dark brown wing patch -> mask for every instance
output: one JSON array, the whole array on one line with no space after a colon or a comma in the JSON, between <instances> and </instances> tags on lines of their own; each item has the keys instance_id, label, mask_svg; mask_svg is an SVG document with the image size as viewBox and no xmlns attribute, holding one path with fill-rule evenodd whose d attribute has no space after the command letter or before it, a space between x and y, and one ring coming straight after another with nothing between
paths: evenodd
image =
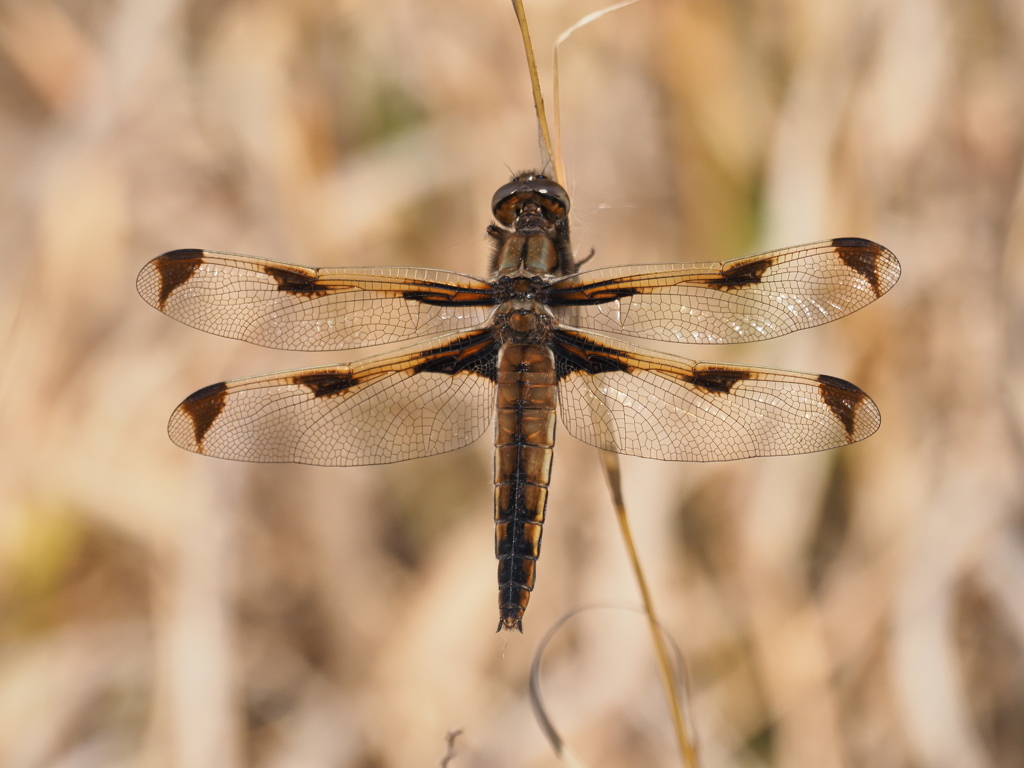
<instances>
[{"instance_id":1,"label":"dark brown wing patch","mask_svg":"<svg viewBox=\"0 0 1024 768\"><path fill-rule=\"evenodd\" d=\"M696 364L693 370L693 375L690 381L693 385L705 391L725 394L729 394L738 382L750 379L754 375L751 370L732 367L718 367L708 364Z\"/></svg>"},{"instance_id":2,"label":"dark brown wing patch","mask_svg":"<svg viewBox=\"0 0 1024 768\"><path fill-rule=\"evenodd\" d=\"M301 386L305 386L312 390L315 397L327 397L340 394L360 382L357 378L350 374L315 373L315 374L295 376L294 383Z\"/></svg>"},{"instance_id":3,"label":"dark brown wing patch","mask_svg":"<svg viewBox=\"0 0 1024 768\"><path fill-rule=\"evenodd\" d=\"M553 347L555 351L557 378L560 380L575 373L594 374L616 371L630 372L630 365L622 357L618 350L595 343L579 334L567 331L555 330Z\"/></svg>"},{"instance_id":4,"label":"dark brown wing patch","mask_svg":"<svg viewBox=\"0 0 1024 768\"><path fill-rule=\"evenodd\" d=\"M327 289L317 284L317 270L295 266L268 265L264 267L264 271L278 283L278 290L300 296L319 297L327 295Z\"/></svg>"},{"instance_id":5,"label":"dark brown wing patch","mask_svg":"<svg viewBox=\"0 0 1024 768\"><path fill-rule=\"evenodd\" d=\"M634 373L638 370L621 350L594 343L592 338L566 331L557 331L555 335L556 369L559 380L576 373L592 375L613 372ZM753 372L748 369L710 364L696 364L691 371L687 370L684 376L680 375L681 369L677 366L666 367L660 374L682 379L706 392L729 394L738 382L746 380L753 376Z\"/></svg>"},{"instance_id":6,"label":"dark brown wing patch","mask_svg":"<svg viewBox=\"0 0 1024 768\"><path fill-rule=\"evenodd\" d=\"M553 306L580 306L599 305L636 295L641 292L639 289L630 287L616 287L611 280L581 286L568 290L564 289L542 292L541 295L545 302Z\"/></svg>"},{"instance_id":7,"label":"dark brown wing patch","mask_svg":"<svg viewBox=\"0 0 1024 768\"><path fill-rule=\"evenodd\" d=\"M225 406L228 386L224 381L201 389L192 394L180 404L179 409L187 415L192 423L197 450L202 454L204 437Z\"/></svg>"},{"instance_id":8,"label":"dark brown wing patch","mask_svg":"<svg viewBox=\"0 0 1024 768\"><path fill-rule=\"evenodd\" d=\"M181 249L163 254L155 263L160 283L158 301L158 309L164 311L169 297L174 290L189 280L203 262L203 251L196 249Z\"/></svg>"},{"instance_id":9,"label":"dark brown wing patch","mask_svg":"<svg viewBox=\"0 0 1024 768\"><path fill-rule=\"evenodd\" d=\"M402 290L400 294L403 299L433 306L462 306L466 307L479 306L492 306L497 303L490 291L484 291L469 289L431 289Z\"/></svg>"},{"instance_id":10,"label":"dark brown wing patch","mask_svg":"<svg viewBox=\"0 0 1024 768\"><path fill-rule=\"evenodd\" d=\"M741 288L760 283L766 270L775 263L775 258L768 256L725 266L721 275L706 281L708 286L725 290Z\"/></svg>"},{"instance_id":11,"label":"dark brown wing patch","mask_svg":"<svg viewBox=\"0 0 1024 768\"><path fill-rule=\"evenodd\" d=\"M881 296L883 292L878 267L879 259L886 250L875 242L860 238L836 238L831 241L837 255L843 263L866 279L877 297Z\"/></svg>"},{"instance_id":12,"label":"dark brown wing patch","mask_svg":"<svg viewBox=\"0 0 1024 768\"><path fill-rule=\"evenodd\" d=\"M476 333L474 337L464 337L447 346L436 349L424 356L414 369L413 373L437 373L456 374L467 371L472 371L493 381L497 381L497 373L493 363L497 358L500 343L491 330Z\"/></svg>"},{"instance_id":13,"label":"dark brown wing patch","mask_svg":"<svg viewBox=\"0 0 1024 768\"><path fill-rule=\"evenodd\" d=\"M489 330L478 334L476 339L461 338L447 345L424 354L420 360L410 367L409 374L426 373L441 373L453 375L469 371L493 381L497 380L494 364L498 351L499 343ZM308 387L317 398L337 396L358 385L365 385L375 378L379 378L381 374L371 370L362 375L347 372L319 372L296 376L293 381L296 385Z\"/></svg>"},{"instance_id":14,"label":"dark brown wing patch","mask_svg":"<svg viewBox=\"0 0 1024 768\"><path fill-rule=\"evenodd\" d=\"M839 378L821 374L818 378L821 396L824 402L842 423L848 435L853 435L855 431L855 419L858 409L867 396L864 392L850 382Z\"/></svg>"}]
</instances>

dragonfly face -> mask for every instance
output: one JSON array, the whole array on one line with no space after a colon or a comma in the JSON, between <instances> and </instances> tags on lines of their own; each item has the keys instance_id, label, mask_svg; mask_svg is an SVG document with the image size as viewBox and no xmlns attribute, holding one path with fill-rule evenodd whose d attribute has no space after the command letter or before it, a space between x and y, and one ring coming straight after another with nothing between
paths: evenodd
<instances>
[{"instance_id":1,"label":"dragonfly face","mask_svg":"<svg viewBox=\"0 0 1024 768\"><path fill-rule=\"evenodd\" d=\"M234 254L196 250L173 251L150 261L136 282L142 298L167 315L201 330L274 348L315 351L352 349L404 340L422 340L396 353L333 366L225 382L201 389L177 406L167 429L175 444L195 452L234 460L344 466L390 463L452 451L480 438L494 420L496 554L499 561L499 628L518 629L535 583L558 418L570 435L603 450L663 460L712 461L811 452L842 446L870 436L881 424L877 406L854 384L830 376L703 362L659 355L603 335L609 333L665 341L714 344L763 340L835 320L876 300L896 283L900 269L894 254L868 239L840 238L722 262L622 266L579 273L570 248L566 191L539 172L517 174L492 200L494 250L489 280L438 270L395 268L316 269Z\"/></svg>"},{"instance_id":2,"label":"dragonfly face","mask_svg":"<svg viewBox=\"0 0 1024 768\"><path fill-rule=\"evenodd\" d=\"M529 225L520 219L524 216L535 216L542 220L540 224L563 221L569 213L570 204L568 195L562 187L542 173L527 171L514 176L512 180L498 189L492 198L491 210L496 220L503 226L517 230L527 229Z\"/></svg>"}]
</instances>

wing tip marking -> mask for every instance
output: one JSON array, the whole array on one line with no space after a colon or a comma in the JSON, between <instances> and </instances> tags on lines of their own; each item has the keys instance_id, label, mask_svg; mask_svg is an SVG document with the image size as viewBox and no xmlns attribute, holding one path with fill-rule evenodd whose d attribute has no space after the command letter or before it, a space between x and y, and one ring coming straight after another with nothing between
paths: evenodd
<instances>
[{"instance_id":1,"label":"wing tip marking","mask_svg":"<svg viewBox=\"0 0 1024 768\"><path fill-rule=\"evenodd\" d=\"M152 260L151 264L159 279L159 289L156 299L156 307L161 311L165 311L166 304L170 296L177 288L186 283L204 262L204 251L200 249L177 249L163 254ZM148 299L143 292L143 297ZM140 274L140 284L142 279Z\"/></svg>"},{"instance_id":2,"label":"wing tip marking","mask_svg":"<svg viewBox=\"0 0 1024 768\"><path fill-rule=\"evenodd\" d=\"M192 425L194 437L194 450L199 453L205 453L204 440L207 433L221 413L226 403L227 391L228 387L225 381L202 388L190 395L179 405L177 410L187 416Z\"/></svg>"},{"instance_id":3,"label":"wing tip marking","mask_svg":"<svg viewBox=\"0 0 1024 768\"><path fill-rule=\"evenodd\" d=\"M900 276L900 265L894 254L879 243L862 238L850 237L833 238L829 243L845 266L862 276L869 284L877 299L892 287Z\"/></svg>"},{"instance_id":4,"label":"wing tip marking","mask_svg":"<svg viewBox=\"0 0 1024 768\"><path fill-rule=\"evenodd\" d=\"M858 417L864 405L873 403L864 391L848 381L821 373L817 378L820 394L823 401L842 424L850 443L864 438L876 431L879 425L876 423L870 431L862 435L857 435Z\"/></svg>"}]
</instances>

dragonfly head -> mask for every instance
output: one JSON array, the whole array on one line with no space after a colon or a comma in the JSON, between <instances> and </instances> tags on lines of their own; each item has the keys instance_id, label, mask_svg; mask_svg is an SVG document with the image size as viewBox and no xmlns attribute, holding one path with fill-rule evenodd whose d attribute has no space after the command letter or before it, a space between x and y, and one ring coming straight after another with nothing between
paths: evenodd
<instances>
[{"instance_id":1,"label":"dragonfly head","mask_svg":"<svg viewBox=\"0 0 1024 768\"><path fill-rule=\"evenodd\" d=\"M498 189L492 199L492 211L496 220L505 227L513 227L517 219L524 215L534 215L553 222L563 218L568 214L570 206L568 194L564 188L553 180L539 172L524 172L514 176L512 180Z\"/></svg>"}]
</instances>

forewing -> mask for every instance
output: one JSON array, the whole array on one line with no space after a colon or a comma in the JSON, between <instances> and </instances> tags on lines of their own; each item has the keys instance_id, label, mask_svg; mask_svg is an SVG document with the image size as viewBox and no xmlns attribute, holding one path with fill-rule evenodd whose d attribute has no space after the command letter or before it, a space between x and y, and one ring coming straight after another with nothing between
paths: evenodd
<instances>
[{"instance_id":1,"label":"forewing","mask_svg":"<svg viewBox=\"0 0 1024 768\"><path fill-rule=\"evenodd\" d=\"M352 364L274 374L216 384L194 393L176 408L167 427L171 440L184 449L220 458L259 462L292 462L325 466L348 466L389 463L443 453L469 444L486 431L494 406L494 385L498 345L489 330L438 338L433 344L407 348L392 356L380 356Z\"/></svg>"},{"instance_id":2,"label":"forewing","mask_svg":"<svg viewBox=\"0 0 1024 768\"><path fill-rule=\"evenodd\" d=\"M492 298L490 284L472 277L441 270L394 268L317 269L234 254L189 249L170 252L148 262L137 278L137 290L149 304L184 324L214 334L279 349L318 351L349 349L437 335L471 328L485 322L491 311Z\"/></svg>"},{"instance_id":3,"label":"forewing","mask_svg":"<svg viewBox=\"0 0 1024 768\"><path fill-rule=\"evenodd\" d=\"M559 383L559 413L568 432L578 439L602 449L628 455L667 460L713 461L814 452L842 446L868 437L878 429L881 420L877 407L863 391L846 381L832 377L657 356L638 348L596 335L564 330L556 331L554 346Z\"/></svg>"},{"instance_id":4,"label":"forewing","mask_svg":"<svg viewBox=\"0 0 1024 768\"><path fill-rule=\"evenodd\" d=\"M565 324L581 328L659 340L690 343L729 343L758 341L826 323L858 310L886 293L897 282L901 268L893 253L875 242L854 238L840 238L722 262L614 267L572 275L552 284L547 298Z\"/></svg>"}]
</instances>

